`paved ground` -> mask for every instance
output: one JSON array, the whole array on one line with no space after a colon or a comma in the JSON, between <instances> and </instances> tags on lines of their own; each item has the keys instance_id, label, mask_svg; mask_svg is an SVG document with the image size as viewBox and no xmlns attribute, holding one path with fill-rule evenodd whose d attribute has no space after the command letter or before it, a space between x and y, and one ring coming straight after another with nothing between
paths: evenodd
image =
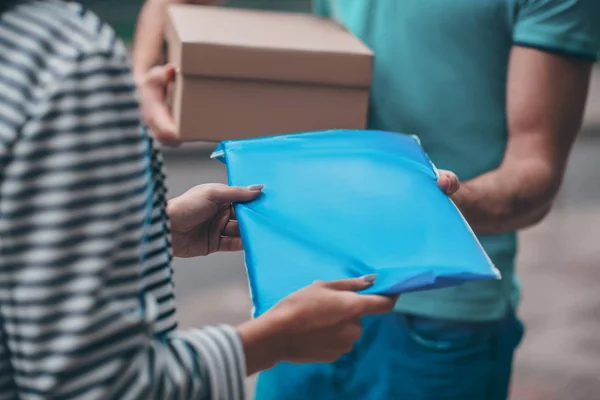
<instances>
[{"instance_id":1,"label":"paved ground","mask_svg":"<svg viewBox=\"0 0 600 400\"><path fill-rule=\"evenodd\" d=\"M587 114L586 133L576 145L562 192L550 216L541 225L522 233L519 268L525 293L521 314L528 327L528 333L517 358L513 400L592 400L600 398L600 292L600 186L597 174L600 168L600 73L596 72L597 78L590 97L591 103ZM246 319L251 311L241 254L222 254L201 259L176 262L176 279L180 317L183 326L195 326L219 322L236 323ZM207 153L200 149L192 153L178 150L167 155L172 194L177 194L196 184L204 182L225 182L225 170L218 162L207 159ZM248 382L250 388L253 383L251 378Z\"/></svg>"}]
</instances>

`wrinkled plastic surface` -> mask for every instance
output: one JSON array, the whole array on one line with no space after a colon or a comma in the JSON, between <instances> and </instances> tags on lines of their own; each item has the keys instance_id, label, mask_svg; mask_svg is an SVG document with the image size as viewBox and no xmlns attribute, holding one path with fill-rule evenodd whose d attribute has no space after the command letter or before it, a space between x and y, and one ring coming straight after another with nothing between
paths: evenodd
<instances>
[{"instance_id":1,"label":"wrinkled plastic surface","mask_svg":"<svg viewBox=\"0 0 600 400\"><path fill-rule=\"evenodd\" d=\"M498 279L499 275L455 205L437 186L437 172L415 137L390 132L338 130L222 142L212 156L226 163L230 185L243 186L265 184L263 194L254 202L235 205L245 251L246 263L256 316L262 314L285 296L317 280L333 280L377 273L377 281L364 293L393 294L449 286L472 280Z\"/></svg>"}]
</instances>

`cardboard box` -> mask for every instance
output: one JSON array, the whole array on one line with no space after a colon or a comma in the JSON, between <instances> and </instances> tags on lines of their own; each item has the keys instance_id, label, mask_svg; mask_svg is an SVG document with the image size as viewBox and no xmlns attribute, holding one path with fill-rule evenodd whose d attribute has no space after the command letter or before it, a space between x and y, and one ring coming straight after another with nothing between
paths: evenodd
<instances>
[{"instance_id":1,"label":"cardboard box","mask_svg":"<svg viewBox=\"0 0 600 400\"><path fill-rule=\"evenodd\" d=\"M168 12L167 38L170 60L178 69L173 95L173 114L182 140L219 141L277 134L339 128L364 129L366 124L369 93L372 75L373 54L362 42L335 22L307 14L231 9L207 6L172 5Z\"/></svg>"}]
</instances>

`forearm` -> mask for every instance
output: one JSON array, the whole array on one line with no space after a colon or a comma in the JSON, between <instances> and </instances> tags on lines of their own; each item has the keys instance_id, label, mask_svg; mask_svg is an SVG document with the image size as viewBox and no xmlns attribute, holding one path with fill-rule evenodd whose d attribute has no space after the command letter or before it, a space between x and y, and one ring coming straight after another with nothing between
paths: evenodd
<instances>
[{"instance_id":1,"label":"forearm","mask_svg":"<svg viewBox=\"0 0 600 400\"><path fill-rule=\"evenodd\" d=\"M10 359L23 399L38 398L56 399L67 398L107 400L128 398L135 399L244 399L244 351L238 334L232 327L221 327L175 332L160 340L152 336L152 327L141 309L128 311L123 308L109 306L95 309L92 313L75 313L72 305L65 305L58 312L56 305L44 309L43 318L32 322L32 310L39 311L45 306L32 306L32 300L26 305L16 300L10 311L20 310L20 319L5 317L4 329L12 333L6 336L10 349ZM64 303L79 305L87 299L73 297ZM36 326L41 334L30 334L31 326ZM53 317L57 322L45 322ZM156 305L145 304L156 310Z\"/></svg>"},{"instance_id":2,"label":"forearm","mask_svg":"<svg viewBox=\"0 0 600 400\"><path fill-rule=\"evenodd\" d=\"M160 340L147 338L147 345L143 346L143 341L139 340L140 347L132 351L122 351L122 357L104 358L104 369L112 368L120 372L82 398L103 400L127 398L168 399L172 398L189 399L244 399L244 353L238 333L231 327L224 326L176 332L165 340ZM65 382L65 387L76 383L76 381ZM56 394L64 392L57 389Z\"/></svg>"},{"instance_id":3,"label":"forearm","mask_svg":"<svg viewBox=\"0 0 600 400\"><path fill-rule=\"evenodd\" d=\"M135 35L132 54L133 64L133 71L136 78L142 76L155 65L162 61L162 47L164 39L164 33L167 16L167 11L168 5L173 1L163 0L150 0L145 2L141 10L137 23L137 27Z\"/></svg>"},{"instance_id":4,"label":"forearm","mask_svg":"<svg viewBox=\"0 0 600 400\"><path fill-rule=\"evenodd\" d=\"M282 354L282 347L277 340L280 336L276 331L281 326L280 322L266 315L239 325L238 330L244 350L245 358L246 374L249 375L268 369L274 366L276 362L281 360Z\"/></svg>"},{"instance_id":5,"label":"forearm","mask_svg":"<svg viewBox=\"0 0 600 400\"><path fill-rule=\"evenodd\" d=\"M553 169L541 162L533 160L523 160L525 161L505 164L494 170L462 183L459 190L452 198L475 232L479 234L497 234L515 231L538 223L549 211L555 196L559 188L562 176Z\"/></svg>"},{"instance_id":6,"label":"forearm","mask_svg":"<svg viewBox=\"0 0 600 400\"><path fill-rule=\"evenodd\" d=\"M515 46L511 52L507 88L507 117L508 139L503 161L497 169L465 182L453 198L475 231L484 234L496 234L518 230L539 222L548 212L561 183L571 147L580 129L590 75L591 63L529 48Z\"/></svg>"}]
</instances>

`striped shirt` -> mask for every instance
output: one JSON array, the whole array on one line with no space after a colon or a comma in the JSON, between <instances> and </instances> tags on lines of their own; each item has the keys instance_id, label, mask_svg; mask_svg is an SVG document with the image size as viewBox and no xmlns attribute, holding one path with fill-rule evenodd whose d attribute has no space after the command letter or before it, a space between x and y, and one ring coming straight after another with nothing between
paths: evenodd
<instances>
[{"instance_id":1,"label":"striped shirt","mask_svg":"<svg viewBox=\"0 0 600 400\"><path fill-rule=\"evenodd\" d=\"M239 335L232 327L224 326L177 331L164 177L161 158L141 124L136 95L126 49L109 27L79 5L52 0L24 2L1 15L0 26L0 399L243 399L244 355Z\"/></svg>"}]
</instances>

